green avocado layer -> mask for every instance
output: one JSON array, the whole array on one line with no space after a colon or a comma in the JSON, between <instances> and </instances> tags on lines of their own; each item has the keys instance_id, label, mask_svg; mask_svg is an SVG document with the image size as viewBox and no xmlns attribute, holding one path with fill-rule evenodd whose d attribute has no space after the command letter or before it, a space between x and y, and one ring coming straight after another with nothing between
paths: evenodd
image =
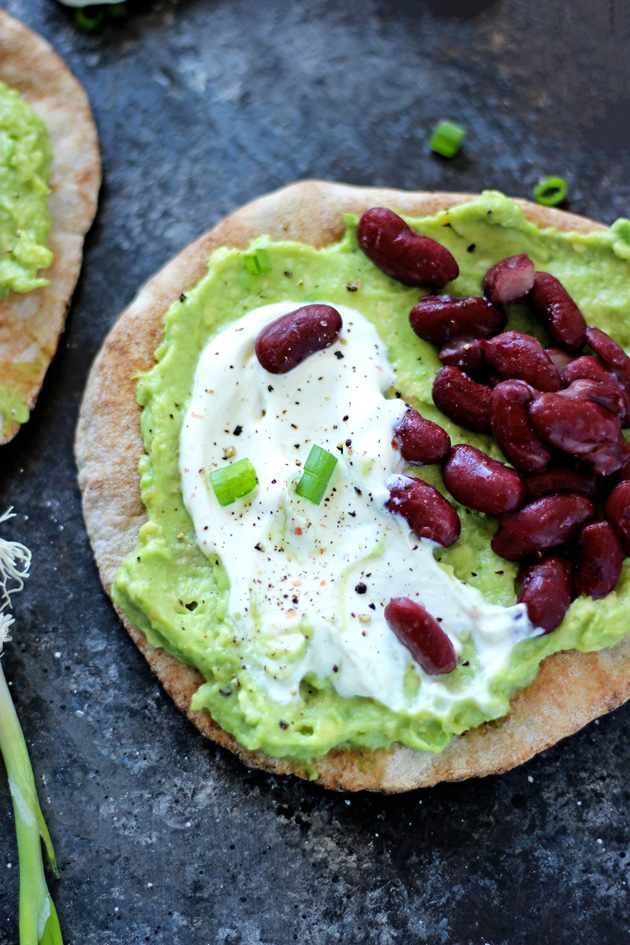
<instances>
[{"instance_id":1,"label":"green avocado layer","mask_svg":"<svg viewBox=\"0 0 630 945\"><path fill-rule=\"evenodd\" d=\"M52 149L46 125L27 103L20 99L17 91L0 81L0 301L12 292L24 293L49 284L49 280L38 276L38 271L51 265L54 256L47 247L50 225L48 201ZM28 370L38 376L42 367L36 363L28 365L0 364L0 418L3 435L14 422L25 423L29 417L24 384ZM17 380L12 376L18 370L20 376Z\"/></svg>"},{"instance_id":2,"label":"green avocado layer","mask_svg":"<svg viewBox=\"0 0 630 945\"><path fill-rule=\"evenodd\" d=\"M122 562L114 581L113 598L154 645L197 668L206 680L194 696L193 708L204 709L245 747L306 763L335 748L378 749L401 743L417 750L442 751L453 735L508 713L511 696L533 679L543 658L560 649L594 650L614 645L627 633L630 598L630 563L627 559L617 589L599 602L582 596L573 603L561 627L552 634L519 643L484 708L457 696L465 674L474 672L474 660L443 679L453 697L442 715L391 711L368 697L342 698L335 693L330 679L304 679L298 702L287 706L274 703L256 686L244 665L227 619L228 582L220 561L207 559L196 546L191 520L183 504L178 466L178 438L200 352L220 328L260 305L288 299L297 305L320 301L353 306L373 322L386 345L396 376L396 392L449 432L454 443L468 443L502 459L493 438L464 431L444 418L431 401L432 380L440 366L435 347L418 339L409 326L408 315L422 293L393 281L373 265L357 247L355 217L348 216L343 240L321 249L297 243L256 239L251 248L265 247L273 271L258 275L248 272L241 252L221 248L210 257L208 275L184 298L174 303L165 316L163 342L156 353L156 366L139 380L138 395L146 454L140 461L141 490L149 519L139 533L139 548ZM609 230L586 235L539 228L527 221L516 203L491 191L476 200L430 218L407 221L450 249L460 265L460 276L444 290L457 296L480 295L482 277L490 266L508 256L526 252L537 267L558 277L580 306L588 322L609 331L626 348L630 343L630 264L630 221L619 221ZM497 520L457 505L462 523L462 538L450 548L435 550L441 566L481 591L490 602L506 605L515 603L518 566L495 556L489 545ZM529 332L547 344L551 342L523 305L510 306L508 328ZM417 473L443 490L439 467L425 467Z\"/></svg>"}]
</instances>

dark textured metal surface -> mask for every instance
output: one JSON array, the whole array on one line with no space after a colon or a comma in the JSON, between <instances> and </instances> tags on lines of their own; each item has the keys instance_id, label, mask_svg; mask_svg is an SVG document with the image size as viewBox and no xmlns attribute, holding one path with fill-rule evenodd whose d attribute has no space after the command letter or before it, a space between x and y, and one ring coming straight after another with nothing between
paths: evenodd
<instances>
[{"instance_id":1,"label":"dark textured metal surface","mask_svg":"<svg viewBox=\"0 0 630 945\"><path fill-rule=\"evenodd\" d=\"M398 0L190 0L138 3L128 24L87 37L73 29L71 15L51 0L5 0L1 5L48 38L85 84L100 129L105 175L100 208L64 338L31 421L0 457L0 503L20 510L11 532L29 543L34 553L33 575L17 605L19 636L5 658L61 868L61 880L51 884L68 944L285 945L292 942L427 945L605 945L630 941L628 890L630 712L626 706L508 775L394 797L329 795L313 785L253 773L207 742L177 713L119 624L98 582L81 515L72 454L73 430L86 373L106 331L141 283L183 246L243 201L285 183L310 176L412 188L476 191L489 186L526 197L540 174L560 173L570 181L570 209L606 222L630 213L628 60L623 52L630 24L625 0L496 0ZM17 942L17 867L8 786L0 774L0 944ZM465 150L450 163L427 153L427 133L441 116L460 122L470 130Z\"/></svg>"}]
</instances>

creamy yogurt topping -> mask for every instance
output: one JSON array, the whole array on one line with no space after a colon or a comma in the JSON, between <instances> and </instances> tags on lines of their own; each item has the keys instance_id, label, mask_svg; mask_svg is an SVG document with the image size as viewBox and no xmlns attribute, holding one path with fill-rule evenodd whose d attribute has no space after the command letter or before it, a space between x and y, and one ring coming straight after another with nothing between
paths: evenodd
<instances>
[{"instance_id":1,"label":"creamy yogurt topping","mask_svg":"<svg viewBox=\"0 0 630 945\"><path fill-rule=\"evenodd\" d=\"M306 676L329 680L341 697L367 696L394 710L440 712L456 698L472 699L483 709L491 700L492 681L505 666L514 644L535 633L522 603L506 608L486 602L481 593L451 576L433 558L434 543L416 538L403 518L386 510L388 476L402 473L405 465L392 443L393 429L407 407L401 399L385 396L395 382L385 347L372 324L359 311L336 304L344 323L338 341L283 375L271 375L261 367L254 353L255 338L266 324L296 308L295 303L283 302L257 308L213 337L201 354L180 439L180 470L185 504L193 520L197 544L207 556L219 556L230 582L226 615L248 672L271 699L283 704L299 699L299 684ZM449 636L459 657L476 667L452 685L451 676L427 676L385 622L383 608L394 597L408 597L422 603ZM207 473L246 457L253 463L260 484L246 497L221 508ZM319 507L294 492L313 443L333 453L339 461Z\"/></svg>"}]
</instances>

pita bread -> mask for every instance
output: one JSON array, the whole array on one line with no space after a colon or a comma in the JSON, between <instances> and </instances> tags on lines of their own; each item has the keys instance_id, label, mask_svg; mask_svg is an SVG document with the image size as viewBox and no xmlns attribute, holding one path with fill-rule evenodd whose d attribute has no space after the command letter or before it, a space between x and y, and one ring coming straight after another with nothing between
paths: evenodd
<instances>
[{"instance_id":1,"label":"pita bread","mask_svg":"<svg viewBox=\"0 0 630 945\"><path fill-rule=\"evenodd\" d=\"M154 352L161 339L163 316L172 301L195 285L206 273L208 255L219 246L244 248L252 238L266 232L276 239L296 239L320 246L336 240L343 234L343 212L361 213L369 207L384 205L419 217L471 199L472 195L412 193L310 181L299 183L254 201L232 214L182 252L146 284L110 332L90 374L77 431L76 448L85 519L103 584L109 594L118 563L137 546L137 534L146 517L139 490L138 459L143 451L134 377L152 366ZM392 752L358 753L337 750L315 764L320 784L332 789L400 792L446 780L453 781L507 771L630 698L630 636L612 649L594 653L563 652L549 657L543 664L534 682L515 697L510 715L454 738L442 754L422 753L398 746ZM177 705L205 735L239 755L247 764L280 774L308 775L299 765L245 750L204 712L191 711L191 697L203 680L197 671L149 645L143 634L119 611L123 623ZM598 224L570 214L519 201L528 218L539 224L586 232L603 228Z\"/></svg>"},{"instance_id":2,"label":"pita bread","mask_svg":"<svg viewBox=\"0 0 630 945\"><path fill-rule=\"evenodd\" d=\"M0 301L0 384L20 388L29 409L33 407L48 367L56 349L80 270L84 238L94 217L101 174L97 135L86 94L67 66L45 40L0 9L0 80L17 89L21 96L46 123L53 148L49 204L51 219L49 246L54 254L53 266L43 272L51 285L23 294L12 293ZM0 444L7 442L19 431L20 423L14 420L0 437ZM24 372L19 365L33 362L36 369Z\"/></svg>"}]
</instances>

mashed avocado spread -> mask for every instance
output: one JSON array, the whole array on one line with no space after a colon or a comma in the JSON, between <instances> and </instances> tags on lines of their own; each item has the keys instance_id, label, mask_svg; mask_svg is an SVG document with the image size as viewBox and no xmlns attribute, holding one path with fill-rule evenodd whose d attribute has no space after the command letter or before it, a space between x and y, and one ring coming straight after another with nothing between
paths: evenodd
<instances>
[{"instance_id":1,"label":"mashed avocado spread","mask_svg":"<svg viewBox=\"0 0 630 945\"><path fill-rule=\"evenodd\" d=\"M440 366L435 349L414 335L407 318L420 293L395 282L375 267L357 247L355 217L347 216L345 236L337 243L322 248L259 237L246 252L265 249L272 271L252 274L239 250L219 249L211 257L206 278L168 309L155 367L139 379L138 396L146 454L140 460L141 489L148 520L139 533L139 548L123 561L114 579L113 598L154 645L197 668L206 680L194 696L193 709L206 709L217 723L247 748L305 763L335 748L374 750L400 743L419 750L442 751L453 735L508 713L511 696L533 679L543 658L560 649L594 650L614 645L626 634L630 593L630 562L626 559L617 589L599 602L583 596L573 602L562 625L550 635L515 638L498 672L493 672L479 699L475 681L487 665L473 644L462 642L456 671L437 680L408 665L398 701L339 693L337 665L327 673L309 668L291 696L272 697L254 670L251 649L232 623L227 565L215 554L200 551L192 521L183 500L179 445L201 353L216 334L263 305L288 301L296 307L314 301L352 308L371 322L385 347L394 381L386 396L399 397L445 428L455 443L468 443L501 460L493 438L462 430L441 415L431 400L432 381ZM410 224L447 247L459 262L460 275L445 291L456 296L480 295L482 277L490 266L508 256L526 252L537 268L554 274L578 303L588 323L606 329L626 349L630 343L630 253L630 222L621 219L609 230L586 235L539 228L526 220L518 205L498 193L488 192L471 202L425 219L407 219ZM489 545L498 521L456 504L462 523L461 539L449 549L433 548L433 557L455 586L483 595L487 606L512 607L516 601L518 566L495 556ZM298 643L265 637L261 644L271 661L280 655L287 671L299 664L315 637L307 606L303 609ZM528 332L548 344L543 328L534 322L525 305L510 306L508 328ZM290 555L294 518L282 517L274 539ZM239 426L224 430L225 461L239 453ZM443 491L439 467L413 468L413 472ZM436 686L431 699L421 700L422 689ZM376 569L380 552L376 547L370 559ZM421 597L423 575L421 567L417 579Z\"/></svg>"},{"instance_id":2,"label":"mashed avocado spread","mask_svg":"<svg viewBox=\"0 0 630 945\"><path fill-rule=\"evenodd\" d=\"M48 205L49 183L52 149L45 123L28 104L20 99L17 91L0 81L0 301L12 292L24 293L49 284L49 280L37 275L38 271L51 266L53 255L47 247L50 225ZM39 374L40 364L12 365L0 362L0 415L6 428L12 421L25 422L29 416L20 379L29 371Z\"/></svg>"}]
</instances>

